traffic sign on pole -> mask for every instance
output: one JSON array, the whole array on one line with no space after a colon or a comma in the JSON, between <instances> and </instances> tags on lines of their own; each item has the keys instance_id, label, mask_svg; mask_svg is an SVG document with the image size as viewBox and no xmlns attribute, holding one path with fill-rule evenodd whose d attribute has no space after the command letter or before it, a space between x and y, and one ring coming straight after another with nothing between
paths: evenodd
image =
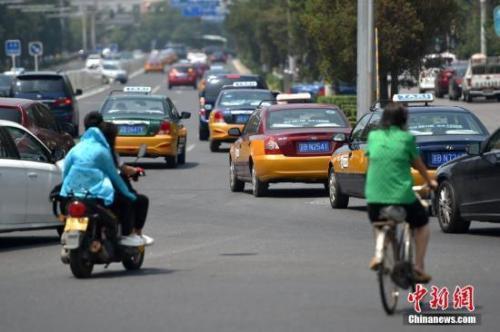
<instances>
[{"instance_id":1,"label":"traffic sign on pole","mask_svg":"<svg viewBox=\"0 0 500 332\"><path fill-rule=\"evenodd\" d=\"M29 42L28 48L29 52L30 55L34 57L35 71L38 71L38 57L42 55L43 55L43 43L39 41L31 41L33 42Z\"/></svg>"},{"instance_id":2,"label":"traffic sign on pole","mask_svg":"<svg viewBox=\"0 0 500 332\"><path fill-rule=\"evenodd\" d=\"M16 65L16 57L21 55L21 44L20 40L15 39L17 40L6 40L5 43L5 51L6 55L11 57L12 61L12 69L14 69L15 71Z\"/></svg>"}]
</instances>

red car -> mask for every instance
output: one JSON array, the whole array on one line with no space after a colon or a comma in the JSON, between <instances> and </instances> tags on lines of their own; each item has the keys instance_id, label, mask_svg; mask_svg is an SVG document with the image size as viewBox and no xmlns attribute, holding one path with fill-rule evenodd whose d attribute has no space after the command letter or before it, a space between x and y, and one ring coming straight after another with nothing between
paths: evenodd
<instances>
[{"instance_id":1,"label":"red car","mask_svg":"<svg viewBox=\"0 0 500 332\"><path fill-rule=\"evenodd\" d=\"M172 87L177 86L191 86L195 89L197 89L197 73L193 65L189 64L178 64L172 67L171 67L168 73L168 89L172 89Z\"/></svg>"},{"instance_id":2,"label":"red car","mask_svg":"<svg viewBox=\"0 0 500 332\"><path fill-rule=\"evenodd\" d=\"M22 125L30 131L37 137L50 149L55 152L59 151L65 154L74 146L74 142L72 136L61 129L49 109L43 104L34 100L11 98L0 98L0 119L5 120L12 121Z\"/></svg>"},{"instance_id":3,"label":"red car","mask_svg":"<svg viewBox=\"0 0 500 332\"><path fill-rule=\"evenodd\" d=\"M452 67L446 67L448 68L441 69L437 75L436 77L435 86L435 96L439 98L441 98L446 94L448 93L450 80L455 74L455 69Z\"/></svg>"}]
</instances>

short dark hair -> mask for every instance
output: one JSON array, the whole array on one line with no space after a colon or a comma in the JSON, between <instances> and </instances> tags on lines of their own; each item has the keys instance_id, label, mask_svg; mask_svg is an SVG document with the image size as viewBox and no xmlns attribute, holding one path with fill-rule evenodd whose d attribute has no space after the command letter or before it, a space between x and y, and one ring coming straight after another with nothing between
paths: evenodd
<instances>
[{"instance_id":1,"label":"short dark hair","mask_svg":"<svg viewBox=\"0 0 500 332\"><path fill-rule=\"evenodd\" d=\"M385 129L387 129L392 126L398 127L403 130L406 130L407 123L408 117L408 110L403 104L399 103L389 102L384 109L380 123L380 126Z\"/></svg>"},{"instance_id":2,"label":"short dark hair","mask_svg":"<svg viewBox=\"0 0 500 332\"><path fill-rule=\"evenodd\" d=\"M98 127L103 121L103 119L102 114L97 111L92 111L87 114L84 119L84 124L85 130L86 130L92 127Z\"/></svg>"}]
</instances>

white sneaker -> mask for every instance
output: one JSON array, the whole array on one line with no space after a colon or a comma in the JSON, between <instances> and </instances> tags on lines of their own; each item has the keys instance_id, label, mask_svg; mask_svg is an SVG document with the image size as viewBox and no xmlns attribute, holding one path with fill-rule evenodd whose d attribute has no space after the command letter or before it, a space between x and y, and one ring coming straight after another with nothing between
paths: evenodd
<instances>
[{"instance_id":1,"label":"white sneaker","mask_svg":"<svg viewBox=\"0 0 500 332\"><path fill-rule=\"evenodd\" d=\"M139 236L135 234L127 236L122 236L121 241L120 239L120 244L124 246L137 247L141 246L145 244L144 240Z\"/></svg>"},{"instance_id":2,"label":"white sneaker","mask_svg":"<svg viewBox=\"0 0 500 332\"><path fill-rule=\"evenodd\" d=\"M154 239L152 237L142 234L141 237L144 242L145 246L149 246L153 244L154 243Z\"/></svg>"}]
</instances>

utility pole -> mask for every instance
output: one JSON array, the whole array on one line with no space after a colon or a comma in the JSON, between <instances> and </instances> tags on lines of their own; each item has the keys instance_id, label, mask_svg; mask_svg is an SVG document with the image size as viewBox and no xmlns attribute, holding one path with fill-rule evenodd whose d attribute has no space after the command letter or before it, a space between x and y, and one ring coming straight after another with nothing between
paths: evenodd
<instances>
[{"instance_id":1,"label":"utility pole","mask_svg":"<svg viewBox=\"0 0 500 332\"><path fill-rule=\"evenodd\" d=\"M90 16L90 28L91 46L93 52L94 52L96 48L96 34L95 25L97 6L97 1L93 2L95 3L94 7L91 9Z\"/></svg>"},{"instance_id":2,"label":"utility pole","mask_svg":"<svg viewBox=\"0 0 500 332\"><path fill-rule=\"evenodd\" d=\"M487 50L486 39L485 30L486 10L486 0L480 0L480 26L481 24L480 31L481 54L487 55Z\"/></svg>"},{"instance_id":3,"label":"utility pole","mask_svg":"<svg viewBox=\"0 0 500 332\"><path fill-rule=\"evenodd\" d=\"M82 47L84 51L87 51L88 47L87 36L87 12L86 5L81 5L81 13L82 23L81 21L82 27Z\"/></svg>"},{"instance_id":4,"label":"utility pole","mask_svg":"<svg viewBox=\"0 0 500 332\"><path fill-rule=\"evenodd\" d=\"M358 0L357 6L357 82L357 120L364 114L368 112L374 100L374 80L375 76L374 69L374 0Z\"/></svg>"}]
</instances>

